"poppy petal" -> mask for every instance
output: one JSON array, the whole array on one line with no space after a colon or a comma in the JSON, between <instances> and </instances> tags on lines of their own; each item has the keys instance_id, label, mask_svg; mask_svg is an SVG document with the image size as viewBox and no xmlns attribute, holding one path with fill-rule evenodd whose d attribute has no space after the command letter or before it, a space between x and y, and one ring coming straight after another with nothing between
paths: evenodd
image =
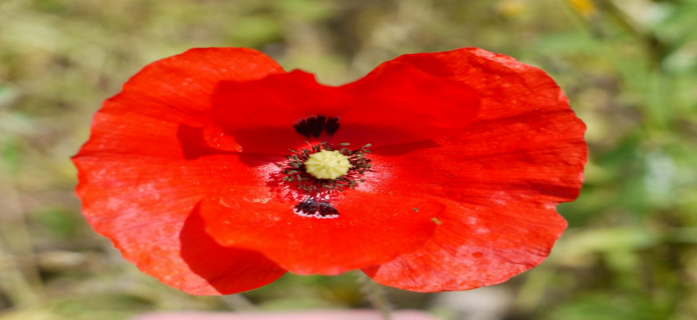
<instances>
[{"instance_id":1,"label":"poppy petal","mask_svg":"<svg viewBox=\"0 0 697 320\"><path fill-rule=\"evenodd\" d=\"M583 180L583 168L587 160L587 148L584 140L585 126L569 107L567 98L550 77L537 68L520 63L509 57L474 48L429 54L408 55L397 58L451 79L457 79L476 89L482 99L477 118L463 129L414 149L412 145L393 146L373 149L373 164L385 166L376 171L386 176L400 177L400 182L389 186L405 193L423 193L447 199L470 202L493 197L503 201L522 199L533 201L555 203L570 201L577 197Z\"/></svg>"},{"instance_id":2,"label":"poppy petal","mask_svg":"<svg viewBox=\"0 0 697 320\"><path fill-rule=\"evenodd\" d=\"M566 226L565 220L557 214L553 206L528 203L511 203L487 206L450 202L445 214L438 218L440 223L434 236L424 245L417 250L405 254L385 264L363 269L365 273L378 283L411 291L430 292L465 290L504 282L513 276L534 267L547 257L554 243Z\"/></svg>"},{"instance_id":3,"label":"poppy petal","mask_svg":"<svg viewBox=\"0 0 697 320\"><path fill-rule=\"evenodd\" d=\"M374 171L388 177L399 177L399 183L388 182L395 192L401 194L427 194L441 199L443 203L451 202L445 214L452 223L442 223L432 240L424 247L385 264L365 271L381 283L417 291L461 290L502 281L539 263L549 250L566 225L553 209L556 204L576 199L582 182L587 150L583 137L585 127L568 106L568 101L553 80L539 69L518 62L509 57L493 54L480 49L463 49L441 53L410 55L397 58L438 75L461 81L474 88L482 98L477 118L463 129L425 144L394 146L373 149ZM475 233L468 235L457 230L468 223L471 230L495 230L518 225L520 237L533 232L539 223L550 223L544 228L550 237L539 236L528 243L519 243L520 255L515 257L516 265L493 259L478 259L465 255L457 255L462 261L452 260L452 273L443 273L444 269L433 269L429 264L455 252L465 252L469 246L483 246L488 242L493 253L500 249L499 256L508 257L512 254L502 246L506 232L492 233L503 238L480 237ZM419 281L386 274L404 274L410 272L420 272ZM380 189L387 179L367 182L368 187ZM476 263L478 267L466 271L465 266ZM478 219L476 225L469 222L473 216ZM483 212L493 217L484 220ZM482 271L488 266L492 271Z\"/></svg>"},{"instance_id":4,"label":"poppy petal","mask_svg":"<svg viewBox=\"0 0 697 320\"><path fill-rule=\"evenodd\" d=\"M460 130L475 119L479 109L480 99L476 91L459 81L443 77L433 75L408 63L403 63L398 58L382 64L363 78L342 87L348 97L354 97L350 104L341 114L341 121L344 125L333 138L338 142L348 141L357 146L369 144L376 148L385 145L401 144L434 139L453 131Z\"/></svg>"},{"instance_id":5,"label":"poppy petal","mask_svg":"<svg viewBox=\"0 0 697 320\"><path fill-rule=\"evenodd\" d=\"M224 248L205 235L200 221L191 214L202 197L215 192L229 180L258 183L258 165L271 161L265 158L255 159L251 155L240 157L233 154L217 154L206 146L195 126L202 126L208 118L203 116L211 111L209 98L219 81L253 79L282 71L274 61L259 52L249 49L191 49L183 54L158 61L148 66L126 83L121 93L106 101L93 120L91 138L73 159L79 173L78 196L82 199L83 214L96 231L111 239L126 258L145 272L172 286L194 294L228 294L252 289L269 283L282 275L285 271L258 253L246 250Z\"/></svg>"},{"instance_id":6,"label":"poppy petal","mask_svg":"<svg viewBox=\"0 0 697 320\"><path fill-rule=\"evenodd\" d=\"M301 216L293 213L295 202L284 203L270 200L276 196L268 188L236 187L234 195L214 201L204 201L200 210L207 223L209 234L224 246L244 248L261 252L285 269L298 274L319 274L332 275L385 262L424 243L433 233L435 226L433 219L441 213L444 206L434 201L363 192L352 190L344 199L331 202L341 215L332 219L321 219Z\"/></svg>"},{"instance_id":7,"label":"poppy petal","mask_svg":"<svg viewBox=\"0 0 697 320\"><path fill-rule=\"evenodd\" d=\"M214 96L214 107L211 128L207 128L207 138L213 147L232 151L259 152L286 154L288 149L296 149L313 141L327 141L333 143L349 142L357 146L369 144L377 146L426 140L440 136L449 131L460 129L473 120L478 110L479 98L474 91L460 82L441 77L436 77L408 64L387 62L377 68L367 76L353 83L337 88L318 84L313 75L300 71L274 75L255 81L222 83ZM332 119L337 122L335 130L318 130L316 136L298 131L297 124L306 119L311 120L321 116L323 123Z\"/></svg>"},{"instance_id":8,"label":"poppy petal","mask_svg":"<svg viewBox=\"0 0 697 320\"><path fill-rule=\"evenodd\" d=\"M96 156L77 156L74 160L80 173L77 194L83 199L82 210L87 220L97 232L111 239L126 259L134 263L140 270L157 278L167 284L193 294L228 294L253 289L270 283L286 272L258 253L246 250L226 248L213 241L205 232L201 218L196 215L196 203L203 197L214 192L222 183L217 178L239 178L244 175L233 175L208 168L228 166L233 162L229 156L216 159L208 158L199 160L179 161L166 160L152 157L113 156L100 155Z\"/></svg>"},{"instance_id":9,"label":"poppy petal","mask_svg":"<svg viewBox=\"0 0 697 320\"><path fill-rule=\"evenodd\" d=\"M118 98L122 103L117 106L101 109L99 113L140 114L150 116L164 121L201 127L210 115L212 93L221 81L247 81L262 78L270 74L283 73L283 69L272 59L256 50L244 48L200 48L189 50L183 53L151 63L124 84L122 92L112 99Z\"/></svg>"}]
</instances>

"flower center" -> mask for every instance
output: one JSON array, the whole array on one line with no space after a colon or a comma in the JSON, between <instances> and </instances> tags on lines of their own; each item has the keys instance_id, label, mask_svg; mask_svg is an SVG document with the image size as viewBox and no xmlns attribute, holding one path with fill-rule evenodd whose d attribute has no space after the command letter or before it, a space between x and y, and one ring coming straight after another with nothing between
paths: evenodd
<instances>
[{"instance_id":1,"label":"flower center","mask_svg":"<svg viewBox=\"0 0 697 320\"><path fill-rule=\"evenodd\" d=\"M372 145L367 144L357 149L352 150L348 148L349 143L343 143L336 145L327 142L311 143L307 149L290 150L292 154L285 157L287 161L278 165L281 170L278 176L281 184L300 193L297 194L299 203L294 206L293 212L298 215L311 218L330 219L339 217L339 212L331 203L336 193L355 188L359 184L365 181L363 175L371 170L371 160L366 156L371 152L367 149ZM340 127L340 117L321 115L311 115L293 122L293 127L297 133L311 140L333 136Z\"/></svg>"},{"instance_id":2,"label":"flower center","mask_svg":"<svg viewBox=\"0 0 697 320\"><path fill-rule=\"evenodd\" d=\"M287 163L277 165L281 168L282 182L293 184L307 195L325 197L334 192L338 192L356 187L359 183L364 181L363 176L366 172L371 171L371 160L366 157L371 152L367 149L372 145L368 144L356 150L347 149L348 143L344 143L337 146L324 142L312 146L308 149L292 150L293 154L286 157Z\"/></svg>"},{"instance_id":3,"label":"flower center","mask_svg":"<svg viewBox=\"0 0 697 320\"><path fill-rule=\"evenodd\" d=\"M304 164L306 172L318 179L325 179L334 180L347 174L349 170L352 166L348 157L335 150L332 151L326 150L321 151L310 155L308 159Z\"/></svg>"},{"instance_id":4,"label":"flower center","mask_svg":"<svg viewBox=\"0 0 697 320\"><path fill-rule=\"evenodd\" d=\"M331 205L331 200L335 193L354 188L360 183L365 181L363 175L371 170L371 161L368 157L370 144L354 150L347 148L348 143L343 143L338 146L324 142L310 146L308 149L292 150L293 155L286 156L287 162L278 165L281 169L281 182L304 194L301 202L296 205L293 210L296 214L306 217L322 218L322 219L339 217L339 211Z\"/></svg>"},{"instance_id":5,"label":"flower center","mask_svg":"<svg viewBox=\"0 0 697 320\"><path fill-rule=\"evenodd\" d=\"M332 194L348 189L352 189L365 180L363 175L370 170L370 159L366 156L370 153L369 144L354 150L347 148L348 143L343 143L336 146L323 141L307 149L291 150L293 154L286 157L286 162L278 165L281 170L280 174L281 182L311 197L319 199L330 199Z\"/></svg>"}]
</instances>

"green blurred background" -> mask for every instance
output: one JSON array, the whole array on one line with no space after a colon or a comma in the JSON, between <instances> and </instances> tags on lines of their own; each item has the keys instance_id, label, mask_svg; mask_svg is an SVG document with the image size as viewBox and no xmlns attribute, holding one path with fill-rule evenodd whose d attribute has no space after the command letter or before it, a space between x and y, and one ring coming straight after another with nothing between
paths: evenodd
<instances>
[{"instance_id":1,"label":"green blurred background","mask_svg":"<svg viewBox=\"0 0 697 320\"><path fill-rule=\"evenodd\" d=\"M398 308L422 308L446 319L460 319L487 304L497 310L488 319L697 319L697 40L697 0L294 0L283 1L265 0L0 0L0 319L125 319L135 314L156 310L282 310L302 308L350 308L367 307L354 273L336 277L302 277L290 275L265 288L227 297L196 297L168 288L124 262L108 241L94 234L79 214L79 203L73 194L76 173L69 159L88 137L90 119L103 100L118 92L122 83L148 63L196 47L225 46L253 47L271 55L288 70L299 68L316 73L320 82L338 84L359 78L381 62L401 54L473 46L509 55L550 72L570 97L574 109L587 124L590 161L586 170L587 181L578 201L558 207L571 224L546 263L504 284L462 293L422 294L388 289L389 297Z\"/></svg>"}]
</instances>

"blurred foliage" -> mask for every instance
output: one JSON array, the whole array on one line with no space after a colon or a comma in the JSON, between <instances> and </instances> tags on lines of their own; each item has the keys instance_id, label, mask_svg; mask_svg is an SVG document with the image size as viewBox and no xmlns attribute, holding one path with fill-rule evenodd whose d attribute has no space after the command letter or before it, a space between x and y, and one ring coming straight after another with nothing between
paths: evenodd
<instances>
[{"instance_id":1,"label":"blurred foliage","mask_svg":"<svg viewBox=\"0 0 697 320\"><path fill-rule=\"evenodd\" d=\"M567 92L578 115L587 123L591 158L586 172L587 182L578 201L558 207L571 225L545 264L500 286L515 296L508 319L697 319L697 136L697 5L696 0L382 0L280 0L133 0L111 1L79 0L1 0L0 5L0 319L125 319L134 314L155 310L230 310L357 307L366 305L353 274L327 278L287 276L273 284L247 293L224 297L194 297L164 286L125 263L106 240L94 234L80 217L78 200L72 195L76 173L68 159L88 137L90 119L102 100L118 92L121 84L149 62L195 47L240 46L258 48L278 60L287 69L300 68L314 72L325 83L338 84L360 77L381 62L404 53L447 50L471 45L506 54L547 70ZM389 290L395 306L439 310L458 306L437 306L432 295ZM456 320L457 313L440 312Z\"/></svg>"}]
</instances>

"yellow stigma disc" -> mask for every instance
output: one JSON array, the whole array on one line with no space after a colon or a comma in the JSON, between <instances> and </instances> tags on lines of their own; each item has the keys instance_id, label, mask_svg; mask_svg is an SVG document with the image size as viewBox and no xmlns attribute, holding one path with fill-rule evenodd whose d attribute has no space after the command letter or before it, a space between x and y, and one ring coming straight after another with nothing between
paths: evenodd
<instances>
[{"instance_id":1,"label":"yellow stigma disc","mask_svg":"<svg viewBox=\"0 0 697 320\"><path fill-rule=\"evenodd\" d=\"M304 164L306 171L317 179L329 179L333 180L345 175L346 175L351 167L348 157L337 151L322 150L318 152L311 154L308 159Z\"/></svg>"}]
</instances>

